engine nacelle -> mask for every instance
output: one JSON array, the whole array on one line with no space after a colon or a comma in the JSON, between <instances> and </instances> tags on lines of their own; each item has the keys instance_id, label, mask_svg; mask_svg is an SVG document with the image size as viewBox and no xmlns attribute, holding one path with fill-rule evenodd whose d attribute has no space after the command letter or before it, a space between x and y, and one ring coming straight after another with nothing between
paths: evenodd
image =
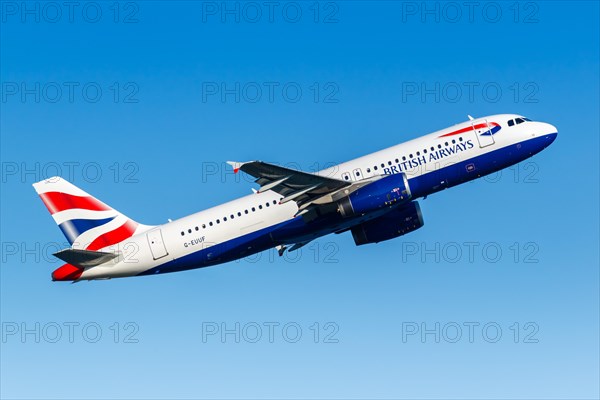
<instances>
[{"instance_id":1,"label":"engine nacelle","mask_svg":"<svg viewBox=\"0 0 600 400\"><path fill-rule=\"evenodd\" d=\"M351 231L356 245L360 245L384 241L401 236L416 230L424 225L421 211L418 202L412 202L404 206L401 206L393 210L388 213L354 227Z\"/></svg>"},{"instance_id":2,"label":"engine nacelle","mask_svg":"<svg viewBox=\"0 0 600 400\"><path fill-rule=\"evenodd\" d=\"M349 217L369 213L385 207L389 207L408 202L412 197L406 176L404 173L390 175L375 181L356 190L346 197L338 201L338 210L343 217Z\"/></svg>"}]
</instances>

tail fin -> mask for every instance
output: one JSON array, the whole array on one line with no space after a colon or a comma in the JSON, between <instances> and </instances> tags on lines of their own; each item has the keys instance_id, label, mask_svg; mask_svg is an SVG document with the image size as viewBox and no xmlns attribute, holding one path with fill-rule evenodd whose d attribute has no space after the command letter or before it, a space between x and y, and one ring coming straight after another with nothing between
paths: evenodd
<instances>
[{"instance_id":1,"label":"tail fin","mask_svg":"<svg viewBox=\"0 0 600 400\"><path fill-rule=\"evenodd\" d=\"M73 248L96 250L118 243L137 233L143 232L149 228L136 222L60 177L53 177L46 180L33 184L34 188L41 198L58 226L71 244Z\"/></svg>"}]
</instances>

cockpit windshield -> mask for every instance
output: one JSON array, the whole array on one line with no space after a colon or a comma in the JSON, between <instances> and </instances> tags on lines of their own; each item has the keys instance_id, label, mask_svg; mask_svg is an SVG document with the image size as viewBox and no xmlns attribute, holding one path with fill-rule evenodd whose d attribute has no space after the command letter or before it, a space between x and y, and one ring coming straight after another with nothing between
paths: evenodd
<instances>
[{"instance_id":1,"label":"cockpit windshield","mask_svg":"<svg viewBox=\"0 0 600 400\"><path fill-rule=\"evenodd\" d=\"M520 124L526 122L531 122L531 119L524 117L519 117L508 121L508 126L510 127L516 124Z\"/></svg>"}]
</instances>

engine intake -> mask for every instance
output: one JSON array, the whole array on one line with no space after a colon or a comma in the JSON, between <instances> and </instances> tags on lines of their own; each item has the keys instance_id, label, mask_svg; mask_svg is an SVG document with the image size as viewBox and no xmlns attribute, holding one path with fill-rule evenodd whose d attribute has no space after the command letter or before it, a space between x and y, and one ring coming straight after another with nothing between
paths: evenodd
<instances>
[{"instance_id":1,"label":"engine intake","mask_svg":"<svg viewBox=\"0 0 600 400\"><path fill-rule=\"evenodd\" d=\"M406 176L404 173L390 175L364 186L356 190L346 197L338 201L338 210L343 217L349 217L357 215L361 215L375 211L385 207L390 207L410 201L412 196Z\"/></svg>"},{"instance_id":2,"label":"engine intake","mask_svg":"<svg viewBox=\"0 0 600 400\"><path fill-rule=\"evenodd\" d=\"M351 230L356 246L389 240L409 233L418 229L424 225L422 214L418 202L413 202L395 209L388 213L354 227Z\"/></svg>"}]
</instances>

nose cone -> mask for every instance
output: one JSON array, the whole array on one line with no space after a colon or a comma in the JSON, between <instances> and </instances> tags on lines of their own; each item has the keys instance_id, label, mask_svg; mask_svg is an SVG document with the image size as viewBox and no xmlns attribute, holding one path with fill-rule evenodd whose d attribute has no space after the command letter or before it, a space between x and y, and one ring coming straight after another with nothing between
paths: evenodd
<instances>
[{"instance_id":1,"label":"nose cone","mask_svg":"<svg viewBox=\"0 0 600 400\"><path fill-rule=\"evenodd\" d=\"M54 271L51 275L53 281L73 281L79 279L83 273L84 269L69 264L65 264Z\"/></svg>"},{"instance_id":2,"label":"nose cone","mask_svg":"<svg viewBox=\"0 0 600 400\"><path fill-rule=\"evenodd\" d=\"M544 147L547 147L555 141L557 137L558 133L558 131L556 127L550 124L546 123L540 123L541 127L539 136L544 138L545 140Z\"/></svg>"}]
</instances>

